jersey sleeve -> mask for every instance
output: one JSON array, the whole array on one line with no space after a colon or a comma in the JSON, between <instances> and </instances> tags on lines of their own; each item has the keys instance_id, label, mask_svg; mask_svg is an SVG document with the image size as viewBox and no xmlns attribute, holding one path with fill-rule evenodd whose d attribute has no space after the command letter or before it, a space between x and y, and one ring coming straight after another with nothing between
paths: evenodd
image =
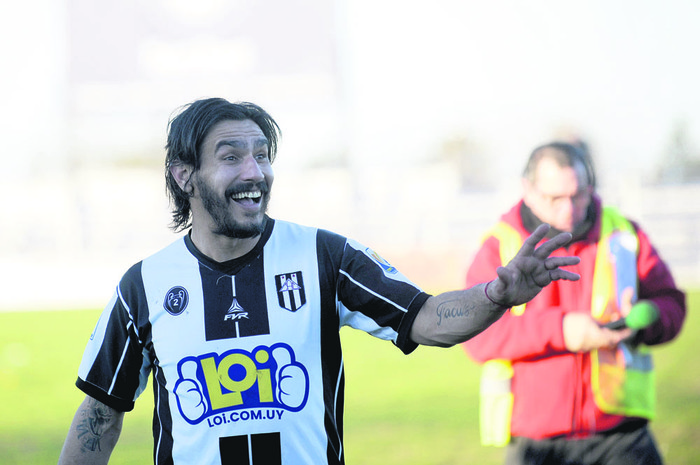
<instances>
[{"instance_id":1,"label":"jersey sleeve","mask_svg":"<svg viewBox=\"0 0 700 465\"><path fill-rule=\"evenodd\" d=\"M144 346L137 318L139 307L144 304L141 276L139 263L130 269L123 277L112 298L103 311L87 344L78 372L77 387L88 395L118 411L129 411L133 409L135 399L145 389L150 371L150 361Z\"/></svg>"},{"instance_id":2,"label":"jersey sleeve","mask_svg":"<svg viewBox=\"0 0 700 465\"><path fill-rule=\"evenodd\" d=\"M344 244L340 258L336 289L339 307L340 326L346 325L366 332L376 337L391 341L406 354L412 352L418 346L410 339L410 330L418 312L430 295L424 292L375 252L353 240L347 239Z\"/></svg>"}]
</instances>

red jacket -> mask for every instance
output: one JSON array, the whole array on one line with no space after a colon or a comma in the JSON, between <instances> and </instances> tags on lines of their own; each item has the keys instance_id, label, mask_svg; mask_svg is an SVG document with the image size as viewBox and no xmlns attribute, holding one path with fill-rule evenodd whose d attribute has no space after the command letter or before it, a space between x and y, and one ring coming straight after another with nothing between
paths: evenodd
<instances>
[{"instance_id":1,"label":"red jacket","mask_svg":"<svg viewBox=\"0 0 700 465\"><path fill-rule=\"evenodd\" d=\"M514 373L511 389L514 395L511 435L539 439L556 436L582 437L619 426L627 418L600 412L593 399L590 383L590 355L586 353L571 353L565 347L562 328L563 315L568 312L591 312L591 289L600 229L600 200L595 198L596 222L584 238L562 249L555 251L553 255L576 255L582 260L579 265L566 268L581 275L579 282L556 281L542 290L526 307L523 315L515 316L508 312L488 329L464 344L466 350L476 361L483 362L492 359L507 359L512 361ZM638 272L639 280L638 299L653 301L658 307L660 316L657 322L642 331L641 341L650 346L669 341L680 332L686 314L685 295L676 286L668 268L651 244L647 235L634 223L639 239ZM477 253L467 275L466 283L468 287L495 279L497 267L501 265L498 239L492 236L487 238ZM531 233L524 229L520 214L522 200L501 218L521 233L523 240Z\"/></svg>"}]
</instances>

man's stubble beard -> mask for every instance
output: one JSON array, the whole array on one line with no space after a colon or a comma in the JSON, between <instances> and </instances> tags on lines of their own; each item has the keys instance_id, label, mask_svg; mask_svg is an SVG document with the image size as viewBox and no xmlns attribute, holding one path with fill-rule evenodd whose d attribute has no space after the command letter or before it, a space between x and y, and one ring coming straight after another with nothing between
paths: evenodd
<instances>
[{"instance_id":1,"label":"man's stubble beard","mask_svg":"<svg viewBox=\"0 0 700 465\"><path fill-rule=\"evenodd\" d=\"M204 182L198 176L194 180L194 185L200 196L203 205L213 220L215 225L212 233L235 239L244 239L254 237L260 235L264 231L265 223L264 217L267 212L270 196L269 189L266 182L262 181L256 185L262 190L261 207L262 216L259 221L244 224L235 219L231 211L231 203L235 201L231 199L231 195L238 191L249 189L250 184L242 186L240 185L227 189L224 199L220 196Z\"/></svg>"}]
</instances>

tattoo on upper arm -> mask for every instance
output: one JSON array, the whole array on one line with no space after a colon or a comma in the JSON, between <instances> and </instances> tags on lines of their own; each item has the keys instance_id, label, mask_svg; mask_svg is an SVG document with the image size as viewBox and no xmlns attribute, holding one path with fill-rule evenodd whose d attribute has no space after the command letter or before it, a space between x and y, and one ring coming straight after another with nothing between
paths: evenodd
<instances>
[{"instance_id":1,"label":"tattoo on upper arm","mask_svg":"<svg viewBox=\"0 0 700 465\"><path fill-rule=\"evenodd\" d=\"M473 315L474 305L465 303L458 299L454 300L449 300L441 303L437 306L436 313L438 319L437 322L437 326L440 326L446 320L457 318L468 318Z\"/></svg>"},{"instance_id":2,"label":"tattoo on upper arm","mask_svg":"<svg viewBox=\"0 0 700 465\"><path fill-rule=\"evenodd\" d=\"M89 399L86 405L82 410L82 420L77 424L76 428L83 452L96 452L101 450L100 440L112 421L114 416L114 411L109 407L94 399Z\"/></svg>"}]
</instances>

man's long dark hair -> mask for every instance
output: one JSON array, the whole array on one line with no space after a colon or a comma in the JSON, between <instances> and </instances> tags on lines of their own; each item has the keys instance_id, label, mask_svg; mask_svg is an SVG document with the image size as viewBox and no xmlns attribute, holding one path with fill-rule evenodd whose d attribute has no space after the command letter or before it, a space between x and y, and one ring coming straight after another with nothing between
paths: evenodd
<instances>
[{"instance_id":1,"label":"man's long dark hair","mask_svg":"<svg viewBox=\"0 0 700 465\"><path fill-rule=\"evenodd\" d=\"M166 188L173 207L172 213L173 217L171 228L176 231L182 231L191 225L190 195L181 189L169 170L172 165L185 164L193 167L193 173L201 167L201 145L204 139L214 125L225 120L251 120L259 126L268 142L270 162L274 161L277 149L277 142L281 132L276 122L267 112L257 105L247 102L239 102L233 103L221 98L209 98L195 101L182 107L179 113L169 121L167 138L165 166Z\"/></svg>"}]
</instances>

